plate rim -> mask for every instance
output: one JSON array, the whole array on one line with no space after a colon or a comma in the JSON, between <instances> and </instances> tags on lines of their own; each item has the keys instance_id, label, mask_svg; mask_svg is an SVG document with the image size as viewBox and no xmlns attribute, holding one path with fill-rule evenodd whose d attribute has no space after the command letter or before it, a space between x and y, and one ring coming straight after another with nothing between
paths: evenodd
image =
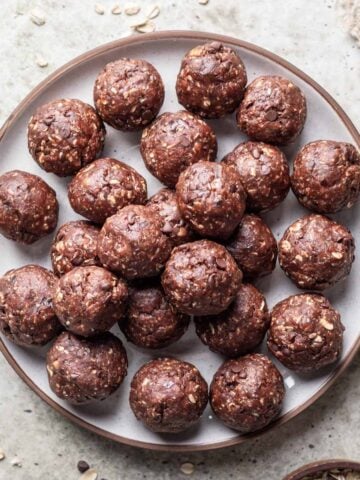
<instances>
[{"instance_id":1,"label":"plate rim","mask_svg":"<svg viewBox=\"0 0 360 480\"><path fill-rule=\"evenodd\" d=\"M163 30L163 31L144 34L138 36L132 35L108 42L77 56L54 71L31 90L12 112L6 120L0 130L0 142L2 141L18 118L28 106L35 99L54 82L80 65L101 55L121 47L161 40L191 39L200 41L213 40L239 47L264 57L281 66L300 78L322 96L335 112L353 138L355 144L360 148L360 134L350 118L332 96L312 78L294 65L276 54L252 43L230 36L200 31L178 30ZM253 438L261 436L268 431L286 423L297 416L318 400L335 382L350 364L360 347L360 334L347 355L336 367L327 381L322 385L320 389L305 402L291 410L261 431L246 435L238 435L231 439L213 443L187 444L159 444L130 439L105 430L82 419L75 414L67 410L46 394L22 369L10 352L0 337L0 350L9 364L21 379L45 402L56 411L79 426L108 439L127 445L152 450L161 451L191 452L212 450L236 445Z\"/></svg>"}]
</instances>

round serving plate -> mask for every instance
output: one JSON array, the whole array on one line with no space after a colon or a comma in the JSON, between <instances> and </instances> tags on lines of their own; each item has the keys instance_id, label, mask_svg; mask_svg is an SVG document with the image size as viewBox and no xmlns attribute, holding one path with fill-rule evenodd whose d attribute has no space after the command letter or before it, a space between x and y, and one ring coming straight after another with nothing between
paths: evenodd
<instances>
[{"instance_id":1,"label":"round serving plate","mask_svg":"<svg viewBox=\"0 0 360 480\"><path fill-rule=\"evenodd\" d=\"M166 94L162 112L180 110L175 93L175 83L181 60L186 51L198 44L211 40L221 41L235 48L246 65L249 81L262 74L274 74L286 76L298 85L305 93L308 105L308 116L304 131L296 143L284 149L290 161L301 145L314 139L331 139L347 141L360 145L359 133L338 104L318 85L309 77L281 58L256 46L230 37L200 32L169 31L125 38L102 46L80 56L56 71L31 92L15 110L0 131L0 173L17 168L40 175L56 190L60 204L59 225L78 217L71 209L67 199L67 179L60 179L41 170L29 155L26 142L26 129L28 120L36 107L52 99L63 97L77 98L92 103L92 91L95 77L106 63L123 56L145 58L159 70L165 84ZM174 345L164 350L147 351L136 348L124 340L118 328L113 331L123 339L129 356L129 371L125 382L116 393L104 402L80 406L72 406L54 396L48 385L44 359L47 349L25 349L12 344L2 336L0 346L3 354L22 379L44 400L55 409L81 426L116 441L149 449L187 451L212 449L240 443L249 438L225 427L215 418L208 406L198 426L180 435L161 435L150 432L136 420L128 406L129 385L134 372L145 362L160 355L171 355L194 363L209 383L223 359L210 351L200 342L191 326L186 335ZM340 310L346 327L342 357L336 365L316 375L299 376L278 365L284 377L287 393L281 416L269 428L282 424L300 413L322 395L349 364L360 344L360 322L355 322L360 306L360 283L352 280L360 277L360 263L356 261L349 279L327 292L330 301ZM148 180L149 195L156 192L162 185L145 170L138 147L141 133L121 133L108 127L104 155L114 157L132 165ZM30 246L21 246L0 237L0 274L28 263L37 263L50 268L49 249L52 240L50 236ZM306 213L290 192L285 202L264 217L278 239L287 226L296 219ZM296 288L277 267L273 274L258 282L258 286L265 294L270 308L281 299L298 292ZM236 127L234 115L210 123L216 131L219 144L219 159L245 138ZM350 227L355 237L360 239L360 218L355 208L334 217ZM266 352L266 346L259 350Z\"/></svg>"},{"instance_id":2,"label":"round serving plate","mask_svg":"<svg viewBox=\"0 0 360 480\"><path fill-rule=\"evenodd\" d=\"M323 460L314 462L303 466L292 472L282 480L301 480L307 477L317 475L321 475L325 472L338 469L343 470L352 470L356 472L360 472L360 464L359 462L343 459L333 459L329 460Z\"/></svg>"}]
</instances>

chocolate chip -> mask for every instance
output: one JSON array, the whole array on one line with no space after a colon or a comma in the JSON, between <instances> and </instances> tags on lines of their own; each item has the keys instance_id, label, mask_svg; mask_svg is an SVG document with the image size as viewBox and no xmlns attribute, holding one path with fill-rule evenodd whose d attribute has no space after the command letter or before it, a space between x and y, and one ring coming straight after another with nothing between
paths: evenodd
<instances>
[{"instance_id":1,"label":"chocolate chip","mask_svg":"<svg viewBox=\"0 0 360 480\"><path fill-rule=\"evenodd\" d=\"M231 366L231 370L235 373L239 373L242 372L243 368L243 366L237 363L233 363Z\"/></svg>"},{"instance_id":2,"label":"chocolate chip","mask_svg":"<svg viewBox=\"0 0 360 480\"><path fill-rule=\"evenodd\" d=\"M217 258L216 261L217 266L221 269L225 269L227 265L226 261L222 258Z\"/></svg>"},{"instance_id":3,"label":"chocolate chip","mask_svg":"<svg viewBox=\"0 0 360 480\"><path fill-rule=\"evenodd\" d=\"M258 148L254 148L252 151L252 156L256 159L260 158L261 154Z\"/></svg>"},{"instance_id":4,"label":"chocolate chip","mask_svg":"<svg viewBox=\"0 0 360 480\"><path fill-rule=\"evenodd\" d=\"M80 460L77 465L78 470L82 473L83 473L89 469L90 467L88 463L86 461Z\"/></svg>"},{"instance_id":5,"label":"chocolate chip","mask_svg":"<svg viewBox=\"0 0 360 480\"><path fill-rule=\"evenodd\" d=\"M265 115L266 120L271 121L275 121L277 119L278 115L276 111L276 110L271 109L267 111Z\"/></svg>"},{"instance_id":6,"label":"chocolate chip","mask_svg":"<svg viewBox=\"0 0 360 480\"><path fill-rule=\"evenodd\" d=\"M215 50L220 50L222 46L223 45L219 42L213 41L215 42L211 42L210 45L210 47L214 49Z\"/></svg>"}]
</instances>

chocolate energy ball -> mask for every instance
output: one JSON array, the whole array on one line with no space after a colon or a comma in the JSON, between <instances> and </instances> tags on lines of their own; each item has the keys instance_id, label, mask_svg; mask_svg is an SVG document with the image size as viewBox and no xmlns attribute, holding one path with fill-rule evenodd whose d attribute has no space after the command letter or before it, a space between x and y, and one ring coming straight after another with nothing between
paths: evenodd
<instances>
[{"instance_id":1,"label":"chocolate energy ball","mask_svg":"<svg viewBox=\"0 0 360 480\"><path fill-rule=\"evenodd\" d=\"M78 266L99 266L100 262L97 256L97 244L99 229L89 222L83 221L71 221L61 226L57 233L52 245L50 255L54 273L58 276L63 275Z\"/></svg>"},{"instance_id":2,"label":"chocolate energy ball","mask_svg":"<svg viewBox=\"0 0 360 480\"><path fill-rule=\"evenodd\" d=\"M217 143L215 134L211 127L198 117L186 111L181 111L174 113L165 113L160 116L148 127L143 132L141 140L141 153L146 166L151 173L163 183L169 187L174 188L181 172L191 165L200 160L204 160L211 161L215 160L217 152Z\"/></svg>"},{"instance_id":3,"label":"chocolate energy ball","mask_svg":"<svg viewBox=\"0 0 360 480\"><path fill-rule=\"evenodd\" d=\"M172 190L164 188L151 197L147 203L148 207L155 211L161 218L162 222L162 231L169 239L173 247L181 244L186 243L195 239L195 233L187 222L181 217L176 198L176 193Z\"/></svg>"},{"instance_id":4,"label":"chocolate energy ball","mask_svg":"<svg viewBox=\"0 0 360 480\"><path fill-rule=\"evenodd\" d=\"M174 433L179 433L189 428L198 422L208 402L208 388L207 384L196 367L189 363L172 358L160 358L148 362L137 371L131 383L130 398L130 405L134 414L139 421L143 422L146 427L155 432Z\"/></svg>"},{"instance_id":5,"label":"chocolate energy ball","mask_svg":"<svg viewBox=\"0 0 360 480\"><path fill-rule=\"evenodd\" d=\"M144 60L138 59L121 58L121 59L107 64L103 70L99 73L94 86L94 101L97 111L104 121L116 129L126 131L133 131L142 129L154 119L158 113L163 103L164 97L164 88L162 80L158 72L151 64Z\"/></svg>"},{"instance_id":6,"label":"chocolate energy ball","mask_svg":"<svg viewBox=\"0 0 360 480\"><path fill-rule=\"evenodd\" d=\"M200 161L187 168L180 176L176 188L178 206L181 214L196 232L203 236L224 239L228 238L240 222L245 210L245 204L246 194L242 185L240 175L234 166L204 161Z\"/></svg>"},{"instance_id":7,"label":"chocolate energy ball","mask_svg":"<svg viewBox=\"0 0 360 480\"><path fill-rule=\"evenodd\" d=\"M55 289L53 299L55 311L61 323L72 333L86 337L95 335L109 330L115 323L123 318L125 313L128 294L128 290L125 282L101 267L95 266L89 266L85 267L78 267L71 270L59 279Z\"/></svg>"},{"instance_id":8,"label":"chocolate energy ball","mask_svg":"<svg viewBox=\"0 0 360 480\"><path fill-rule=\"evenodd\" d=\"M90 163L102 152L105 138L105 128L101 119L90 105L75 99L59 99L46 104L39 107L31 118L28 127L28 144L29 152L42 169L62 177L73 175L84 166Z\"/></svg>"},{"instance_id":9,"label":"chocolate energy ball","mask_svg":"<svg viewBox=\"0 0 360 480\"><path fill-rule=\"evenodd\" d=\"M0 278L0 331L12 342L23 346L40 345L45 345L60 332L61 326L55 314L52 302L52 291L56 282L56 278L54 274L41 266L35 265L26 265L26 266L8 271L4 276Z\"/></svg>"},{"instance_id":10,"label":"chocolate energy ball","mask_svg":"<svg viewBox=\"0 0 360 480\"><path fill-rule=\"evenodd\" d=\"M163 348L177 341L185 332L189 324L190 317L179 312L168 302L161 287L156 284L138 288L134 287L130 291L127 314L125 319L119 326L129 341L140 347L149 348Z\"/></svg>"},{"instance_id":11,"label":"chocolate energy ball","mask_svg":"<svg viewBox=\"0 0 360 480\"><path fill-rule=\"evenodd\" d=\"M243 97L247 79L246 71L243 62L233 49L218 42L211 42L193 48L186 54L182 61L176 84L176 90L179 103L192 112L206 118L219 118L234 111L239 105Z\"/></svg>"},{"instance_id":12,"label":"chocolate energy ball","mask_svg":"<svg viewBox=\"0 0 360 480\"><path fill-rule=\"evenodd\" d=\"M54 231L56 227L58 219L58 204L55 191L45 182L38 176L18 170L14 170L6 173L0 176L0 233L8 239L24 244L31 244Z\"/></svg>"},{"instance_id":13,"label":"chocolate energy ball","mask_svg":"<svg viewBox=\"0 0 360 480\"><path fill-rule=\"evenodd\" d=\"M305 293L291 296L275 305L271 313L271 325L269 330L267 343L270 351L280 362L288 368L300 372L312 372L335 362L341 356L343 333L344 328L341 322L340 314L334 309L326 298L319 294Z\"/></svg>"},{"instance_id":14,"label":"chocolate energy ball","mask_svg":"<svg viewBox=\"0 0 360 480\"><path fill-rule=\"evenodd\" d=\"M287 144L294 141L300 134L304 126L307 112L306 101L305 97L301 90L288 79L280 76L260 76L247 86L243 100L237 113L237 121L239 128L247 134L252 139L260 141L278 144Z\"/></svg>"},{"instance_id":15,"label":"chocolate energy ball","mask_svg":"<svg viewBox=\"0 0 360 480\"><path fill-rule=\"evenodd\" d=\"M217 371L210 386L210 401L213 411L225 425L242 433L249 433L263 428L276 418L280 412L285 394L285 390L282 376L276 367L266 356L259 354L250 354L243 357L226 361Z\"/></svg>"},{"instance_id":16,"label":"chocolate energy ball","mask_svg":"<svg viewBox=\"0 0 360 480\"><path fill-rule=\"evenodd\" d=\"M121 274L128 279L156 276L163 268L170 254L172 246L170 240L162 231L162 221L159 215L148 207L137 205L130 205L122 209L115 215L107 219L99 234L98 247L98 255L103 266Z\"/></svg>"},{"instance_id":17,"label":"chocolate energy ball","mask_svg":"<svg viewBox=\"0 0 360 480\"><path fill-rule=\"evenodd\" d=\"M240 174L241 180L247 195L246 204L248 211L261 212L273 209L283 201L289 192L290 184L289 166L285 156L277 147L267 144L259 142L246 142L239 145L221 161L225 164L235 166Z\"/></svg>"},{"instance_id":18,"label":"chocolate energy ball","mask_svg":"<svg viewBox=\"0 0 360 480\"><path fill-rule=\"evenodd\" d=\"M202 342L206 345L213 351L229 357L236 357L250 352L256 348L262 341L269 326L270 321L266 301L263 295L252 284L241 284L237 292L235 299L228 309L218 315L198 317L195 318L196 332Z\"/></svg>"},{"instance_id":19,"label":"chocolate energy ball","mask_svg":"<svg viewBox=\"0 0 360 480\"><path fill-rule=\"evenodd\" d=\"M354 257L355 243L351 232L344 226L322 215L311 214L301 218L288 227L279 243L279 264L286 274L300 289L323 290L346 278L350 272Z\"/></svg>"},{"instance_id":20,"label":"chocolate energy ball","mask_svg":"<svg viewBox=\"0 0 360 480\"><path fill-rule=\"evenodd\" d=\"M80 338L69 332L63 332L55 341L48 352L46 365L50 387L57 396L73 404L80 404L87 403L93 400L104 400L117 390L126 376L128 363L126 352L120 340L108 332L89 339Z\"/></svg>"},{"instance_id":21,"label":"chocolate energy ball","mask_svg":"<svg viewBox=\"0 0 360 480\"><path fill-rule=\"evenodd\" d=\"M180 311L187 314L200 316L217 314L225 310L234 299L241 283L242 274L233 258L223 246L208 240L200 240L175 247L166 265L162 278L162 284L166 295L170 302Z\"/></svg>"},{"instance_id":22,"label":"chocolate energy ball","mask_svg":"<svg viewBox=\"0 0 360 480\"><path fill-rule=\"evenodd\" d=\"M250 280L270 274L275 268L277 257L277 243L272 232L265 222L259 217L253 214L245 214L242 219L238 227L225 245L227 249L234 258L237 264L243 273L245 278Z\"/></svg>"},{"instance_id":23,"label":"chocolate energy ball","mask_svg":"<svg viewBox=\"0 0 360 480\"><path fill-rule=\"evenodd\" d=\"M120 209L130 204L145 204L147 197L147 188L146 181L136 170L122 162L111 158L103 158L97 160L80 171L73 179L69 185L68 194L69 200L72 207L77 213L98 224L103 224L107 218L115 214Z\"/></svg>"},{"instance_id":24,"label":"chocolate energy ball","mask_svg":"<svg viewBox=\"0 0 360 480\"><path fill-rule=\"evenodd\" d=\"M321 213L334 213L354 205L360 195L360 155L353 145L343 142L320 140L306 144L296 156L291 181L293 191L301 204L308 209Z\"/></svg>"}]
</instances>

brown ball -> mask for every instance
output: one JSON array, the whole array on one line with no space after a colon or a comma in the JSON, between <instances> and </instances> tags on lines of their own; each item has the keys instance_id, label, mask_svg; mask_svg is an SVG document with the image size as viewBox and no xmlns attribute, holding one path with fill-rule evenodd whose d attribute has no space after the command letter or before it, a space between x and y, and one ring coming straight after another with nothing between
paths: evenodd
<instances>
[{"instance_id":1,"label":"brown ball","mask_svg":"<svg viewBox=\"0 0 360 480\"><path fill-rule=\"evenodd\" d=\"M290 277L299 288L317 290L323 290L332 286L347 277L350 272L354 257L355 244L351 232L344 226L322 215L311 214L301 218L288 227L279 243L279 262L286 275Z\"/></svg>"},{"instance_id":2,"label":"brown ball","mask_svg":"<svg viewBox=\"0 0 360 480\"><path fill-rule=\"evenodd\" d=\"M307 112L306 101L305 97L302 91L288 79L280 76L271 76L267 75L258 77L247 86L243 100L237 113L237 121L239 128L247 134L250 138L255 140L283 145L294 141L300 134L304 126Z\"/></svg>"},{"instance_id":3,"label":"brown ball","mask_svg":"<svg viewBox=\"0 0 360 480\"><path fill-rule=\"evenodd\" d=\"M246 71L242 60L233 49L218 42L211 42L193 48L186 54L182 61L176 84L176 90L179 103L192 112L206 118L219 118L234 111L238 106L243 97L247 79Z\"/></svg>"},{"instance_id":4,"label":"brown ball","mask_svg":"<svg viewBox=\"0 0 360 480\"><path fill-rule=\"evenodd\" d=\"M279 205L286 197L289 191L290 183L289 167L285 156L277 147L259 142L246 142L239 145L222 160L223 164L232 165L236 167L240 175L242 183L247 195L246 202L247 210L255 212L262 212L270 210Z\"/></svg>"},{"instance_id":5,"label":"brown ball","mask_svg":"<svg viewBox=\"0 0 360 480\"><path fill-rule=\"evenodd\" d=\"M137 205L130 205L122 209L115 215L107 219L99 234L98 247L98 253L101 263L107 268L111 270L122 274L126 279L131 279L156 276L163 268L171 252L171 245L170 241L166 235L162 233L162 222L160 217L157 213L146 207Z\"/></svg>"},{"instance_id":6,"label":"brown ball","mask_svg":"<svg viewBox=\"0 0 360 480\"><path fill-rule=\"evenodd\" d=\"M125 313L128 294L128 290L125 282L101 267L95 266L74 268L59 279L55 289L53 299L55 311L61 323L72 333L86 337L95 335L109 330L118 321L123 318Z\"/></svg>"},{"instance_id":7,"label":"brown ball","mask_svg":"<svg viewBox=\"0 0 360 480\"><path fill-rule=\"evenodd\" d=\"M353 206L359 198L360 190L360 155L353 145L348 143L325 140L320 140L306 144L296 156L291 181L293 191L301 204L308 209L321 213L334 213Z\"/></svg>"},{"instance_id":8,"label":"brown ball","mask_svg":"<svg viewBox=\"0 0 360 480\"><path fill-rule=\"evenodd\" d=\"M199 317L195 317L196 332L202 342L206 345L213 351L229 357L236 357L250 352L256 348L262 341L268 328L270 321L266 301L262 293L250 284L241 284L236 294L235 299L225 311L217 315Z\"/></svg>"},{"instance_id":9,"label":"brown ball","mask_svg":"<svg viewBox=\"0 0 360 480\"><path fill-rule=\"evenodd\" d=\"M102 121L93 108L89 105L79 100L73 99L58 99L50 102L38 108L30 120L28 127L28 149L34 159L45 171L53 173L61 177L72 175L95 159L103 150L106 131Z\"/></svg>"},{"instance_id":10,"label":"brown ball","mask_svg":"<svg viewBox=\"0 0 360 480\"><path fill-rule=\"evenodd\" d=\"M238 227L226 243L225 246L234 258L237 264L247 279L253 279L270 274L274 269L276 265L277 255L277 243L272 232L265 222L259 217L253 214L245 214L242 219Z\"/></svg>"},{"instance_id":11,"label":"brown ball","mask_svg":"<svg viewBox=\"0 0 360 480\"><path fill-rule=\"evenodd\" d=\"M0 233L9 239L24 244L31 244L54 231L56 227L58 219L58 204L55 191L45 182L38 176L18 170L14 170L6 173L0 176Z\"/></svg>"},{"instance_id":12,"label":"brown ball","mask_svg":"<svg viewBox=\"0 0 360 480\"><path fill-rule=\"evenodd\" d=\"M104 400L117 390L126 376L128 363L126 352L120 340L109 332L88 339L80 338L69 332L63 332L55 341L48 352L46 365L50 387L57 396L73 404L83 404L95 400Z\"/></svg>"},{"instance_id":13,"label":"brown ball","mask_svg":"<svg viewBox=\"0 0 360 480\"><path fill-rule=\"evenodd\" d=\"M266 356L259 354L250 354L243 357L226 361L217 371L210 386L210 403L215 414L225 425L242 433L249 433L263 428L275 419L281 411L285 390L282 376L276 367Z\"/></svg>"},{"instance_id":14,"label":"brown ball","mask_svg":"<svg viewBox=\"0 0 360 480\"><path fill-rule=\"evenodd\" d=\"M162 284L166 295L171 303L180 311L187 314L200 316L205 315L214 315L223 311L228 307L235 297L242 279L242 274L232 257L223 246L208 240L201 240L190 243L184 244L174 249L162 275Z\"/></svg>"},{"instance_id":15,"label":"brown ball","mask_svg":"<svg viewBox=\"0 0 360 480\"><path fill-rule=\"evenodd\" d=\"M207 237L225 239L229 237L240 222L245 210L245 203L246 195L242 185L240 176L235 167L211 162L201 161L186 169L180 176L176 188L177 201L180 212L183 217L192 227L199 234Z\"/></svg>"},{"instance_id":16,"label":"brown ball","mask_svg":"<svg viewBox=\"0 0 360 480\"><path fill-rule=\"evenodd\" d=\"M131 383L130 398L130 406L136 418L152 431L156 432L179 433L191 427L198 422L208 402L208 388L207 384L196 367L189 363L172 358L160 358L149 362L142 366L135 375Z\"/></svg>"},{"instance_id":17,"label":"brown ball","mask_svg":"<svg viewBox=\"0 0 360 480\"><path fill-rule=\"evenodd\" d=\"M136 170L122 162L111 158L103 158L97 160L83 169L74 177L69 185L68 194L70 203L75 212L98 224L103 224L107 218L115 214L120 209L130 204L145 204L147 197L147 188L146 181Z\"/></svg>"},{"instance_id":18,"label":"brown ball","mask_svg":"<svg viewBox=\"0 0 360 480\"><path fill-rule=\"evenodd\" d=\"M94 87L94 101L97 111L104 121L116 129L126 131L133 131L142 129L154 119L158 113L163 103L164 97L164 88L162 80L159 73L151 64L144 60L138 59L121 58L121 59L107 64L97 77Z\"/></svg>"},{"instance_id":19,"label":"brown ball","mask_svg":"<svg viewBox=\"0 0 360 480\"><path fill-rule=\"evenodd\" d=\"M63 275L78 266L99 266L100 262L97 256L97 244L99 229L90 223L85 221L71 221L61 226L56 235L51 248L51 260L54 272L58 276Z\"/></svg>"},{"instance_id":20,"label":"brown ball","mask_svg":"<svg viewBox=\"0 0 360 480\"><path fill-rule=\"evenodd\" d=\"M191 113L184 111L180 111L175 113L165 113L160 116L148 127L143 131L141 141L141 153L146 166L151 173L163 183L169 187L174 188L181 172L191 165L200 160L204 160L211 161L215 160L217 152L217 143L214 130L201 119Z\"/></svg>"},{"instance_id":21,"label":"brown ball","mask_svg":"<svg viewBox=\"0 0 360 480\"><path fill-rule=\"evenodd\" d=\"M52 300L52 291L56 282L56 278L53 273L38 265L26 265L26 266L8 271L4 276L0 278L0 331L12 342L23 346L40 345L44 345L54 338L61 330L61 326L54 311Z\"/></svg>"},{"instance_id":22,"label":"brown ball","mask_svg":"<svg viewBox=\"0 0 360 480\"><path fill-rule=\"evenodd\" d=\"M267 344L270 351L280 362L288 368L300 372L313 372L338 360L342 350L343 328L340 315L331 305L326 298L318 294L305 293L291 296L275 305L271 313L271 325L269 331Z\"/></svg>"}]
</instances>

